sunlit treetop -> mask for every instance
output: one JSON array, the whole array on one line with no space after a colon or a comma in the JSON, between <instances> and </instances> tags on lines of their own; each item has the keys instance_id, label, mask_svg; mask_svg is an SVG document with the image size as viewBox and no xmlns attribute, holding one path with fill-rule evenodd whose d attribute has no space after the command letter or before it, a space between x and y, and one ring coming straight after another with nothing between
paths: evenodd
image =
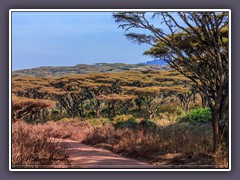
<instances>
[{"instance_id":1,"label":"sunlit treetop","mask_svg":"<svg viewBox=\"0 0 240 180\"><path fill-rule=\"evenodd\" d=\"M111 94L107 95L100 95L96 98L100 100L111 101L121 101L123 102L133 100L137 98L137 97L133 95L121 94Z\"/></svg>"},{"instance_id":2,"label":"sunlit treetop","mask_svg":"<svg viewBox=\"0 0 240 180\"><path fill-rule=\"evenodd\" d=\"M57 105L56 104L54 101L50 100L34 99L23 97L17 97L19 96L12 95L12 106L15 107L19 106L20 107L28 106L42 108L53 108Z\"/></svg>"}]
</instances>

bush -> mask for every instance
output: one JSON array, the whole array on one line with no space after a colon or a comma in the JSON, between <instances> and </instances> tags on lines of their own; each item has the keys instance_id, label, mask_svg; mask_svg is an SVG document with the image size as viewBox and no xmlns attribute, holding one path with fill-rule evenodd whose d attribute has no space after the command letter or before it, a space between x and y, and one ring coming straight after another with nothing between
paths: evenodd
<instances>
[{"instance_id":1,"label":"bush","mask_svg":"<svg viewBox=\"0 0 240 180\"><path fill-rule=\"evenodd\" d=\"M176 110L176 112L177 116L181 116L185 115L185 111L181 108L178 107Z\"/></svg>"},{"instance_id":2,"label":"bush","mask_svg":"<svg viewBox=\"0 0 240 180\"><path fill-rule=\"evenodd\" d=\"M125 127L133 128L137 126L138 124L135 119L132 115L118 115L113 118L114 127L117 128L127 128Z\"/></svg>"},{"instance_id":3,"label":"bush","mask_svg":"<svg viewBox=\"0 0 240 180\"><path fill-rule=\"evenodd\" d=\"M106 118L91 118L93 119L89 119L89 123L94 126L101 126L105 124L110 123L110 120Z\"/></svg>"},{"instance_id":4,"label":"bush","mask_svg":"<svg viewBox=\"0 0 240 180\"><path fill-rule=\"evenodd\" d=\"M133 116L131 115L118 115L114 117L113 120L114 123L123 122L124 122L128 121L132 119L135 120Z\"/></svg>"},{"instance_id":5,"label":"bush","mask_svg":"<svg viewBox=\"0 0 240 180\"><path fill-rule=\"evenodd\" d=\"M149 120L142 120L139 124L139 126L141 126L145 128L156 128L157 126L158 125L154 122Z\"/></svg>"},{"instance_id":6,"label":"bush","mask_svg":"<svg viewBox=\"0 0 240 180\"><path fill-rule=\"evenodd\" d=\"M55 114L59 114L61 112L57 109L56 108L52 109L52 112L50 113Z\"/></svg>"},{"instance_id":7,"label":"bush","mask_svg":"<svg viewBox=\"0 0 240 180\"><path fill-rule=\"evenodd\" d=\"M192 123L206 123L211 121L211 113L210 108L199 108L195 109L190 110L190 112L184 117L183 117L181 121L184 121Z\"/></svg>"},{"instance_id":8,"label":"bush","mask_svg":"<svg viewBox=\"0 0 240 180\"><path fill-rule=\"evenodd\" d=\"M164 104L160 106L159 111L159 113L162 113L167 112L171 114L173 114L177 113L178 109L179 109L177 104L171 103L172 104L167 103L169 104Z\"/></svg>"},{"instance_id":9,"label":"bush","mask_svg":"<svg viewBox=\"0 0 240 180\"><path fill-rule=\"evenodd\" d=\"M53 121L48 121L48 122L41 125L41 126L39 125L40 128L45 129L50 129L51 131L51 137L58 138L66 139L70 139L78 141L81 141L87 133L93 129L91 125L88 121L80 121L80 120L76 118L74 119L69 118L65 118L63 119L55 122Z\"/></svg>"},{"instance_id":10,"label":"bush","mask_svg":"<svg viewBox=\"0 0 240 180\"><path fill-rule=\"evenodd\" d=\"M130 127L128 128L133 128L138 126L138 123L134 120L136 119L130 119L126 121L120 121L115 124L115 127L118 128L125 128Z\"/></svg>"},{"instance_id":11,"label":"bush","mask_svg":"<svg viewBox=\"0 0 240 180\"><path fill-rule=\"evenodd\" d=\"M165 104L160 107L159 113L159 117L162 119L168 120L171 121L175 121L182 118L184 115L185 117L185 111L176 104Z\"/></svg>"}]
</instances>

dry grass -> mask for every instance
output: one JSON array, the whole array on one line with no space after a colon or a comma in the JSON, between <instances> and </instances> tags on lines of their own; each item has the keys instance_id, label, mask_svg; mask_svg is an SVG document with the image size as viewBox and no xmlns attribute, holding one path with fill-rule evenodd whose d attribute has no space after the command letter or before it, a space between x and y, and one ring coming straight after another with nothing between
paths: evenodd
<instances>
[{"instance_id":1,"label":"dry grass","mask_svg":"<svg viewBox=\"0 0 240 180\"><path fill-rule=\"evenodd\" d=\"M228 154L224 151L216 156L211 155L212 147L212 129L210 125L200 125L174 124L164 127L148 127L139 125L131 128L126 127L122 128L117 128L112 124L106 123L99 126L92 125L87 121L82 122L77 119L65 119L57 122L51 121L43 124L31 125L20 121L13 124L12 133L12 163L15 168L34 168L65 167L69 167L69 161L31 161L30 155L36 154L40 157L52 157L60 158L65 156L67 152L64 151L64 147L59 148L58 143L49 142L50 137L65 139L71 139L77 141L83 141L83 143L105 148L121 155L134 158L158 165L178 166L189 165L193 168L193 165L214 167L221 168L227 168L228 164Z\"/></svg>"},{"instance_id":2,"label":"dry grass","mask_svg":"<svg viewBox=\"0 0 240 180\"><path fill-rule=\"evenodd\" d=\"M178 124L170 125L166 127L162 128L144 128L144 127L117 129L111 125L107 124L103 126L98 128L97 128L91 133L89 134L83 142L87 144L94 145L100 147L106 148L116 153L148 162L156 164L162 164L164 161L164 156L167 154L181 154L173 158L164 164L177 165L187 164L198 165L200 168L202 164L203 165L216 168L225 168L228 166L226 160L227 154L221 156L221 160L219 159L220 155L216 157L211 154L212 148L212 129L210 125L192 126L194 125Z\"/></svg>"},{"instance_id":3,"label":"dry grass","mask_svg":"<svg viewBox=\"0 0 240 180\"><path fill-rule=\"evenodd\" d=\"M64 168L69 167L69 163L66 152L64 152L64 147L59 148L58 143L49 141L49 138L51 134L51 129L47 128L43 128L39 125L30 125L21 121L19 121L12 124L12 164L13 168L53 168L57 167L60 168Z\"/></svg>"},{"instance_id":4,"label":"dry grass","mask_svg":"<svg viewBox=\"0 0 240 180\"><path fill-rule=\"evenodd\" d=\"M51 131L51 135L50 136L55 138L70 139L78 141L82 141L85 137L85 135L89 133L93 128L88 121L84 121L82 122L78 119L67 119L67 118L62 120L54 122L55 121L48 121L48 122L38 126L41 126L41 128L46 129L46 128L50 130Z\"/></svg>"},{"instance_id":5,"label":"dry grass","mask_svg":"<svg viewBox=\"0 0 240 180\"><path fill-rule=\"evenodd\" d=\"M60 147L58 142L51 138L70 139L80 141L84 139L86 134L93 129L87 121L83 122L79 121L79 119L65 119L57 122L52 121L42 124L28 124L22 121L15 122L12 126L12 164L14 168L50 168L58 167L62 168L69 167L70 162L66 159L61 159L68 155L64 147ZM53 160L54 157L60 160ZM50 161L49 158L53 158Z\"/></svg>"}]
</instances>

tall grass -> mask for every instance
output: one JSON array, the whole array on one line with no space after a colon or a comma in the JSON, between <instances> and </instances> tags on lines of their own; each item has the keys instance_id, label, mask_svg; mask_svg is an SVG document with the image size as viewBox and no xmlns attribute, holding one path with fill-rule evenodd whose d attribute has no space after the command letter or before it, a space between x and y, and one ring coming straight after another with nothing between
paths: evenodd
<instances>
[{"instance_id":1,"label":"tall grass","mask_svg":"<svg viewBox=\"0 0 240 180\"><path fill-rule=\"evenodd\" d=\"M88 134L83 142L87 144L103 147L106 147L110 150L116 153L126 156L149 162L154 163L160 161L160 157L167 154L174 154L178 153L182 154L185 159L183 163L188 163L192 161L198 164L203 165L217 165L217 158L211 155L212 149L212 129L210 125L206 124L196 126L182 123L178 124L170 125L166 127L160 127L146 128L143 126L138 126L134 128L114 128L114 126L107 124L101 127L95 129L92 133ZM172 164L179 162L176 160ZM188 158L185 157L187 155Z\"/></svg>"},{"instance_id":2,"label":"tall grass","mask_svg":"<svg viewBox=\"0 0 240 180\"><path fill-rule=\"evenodd\" d=\"M85 137L86 134L93 129L92 125L87 121L83 121L82 123L79 119L68 119L66 118L59 121L53 122L55 121L48 121L48 122L41 125L39 125L40 127L44 129L48 129L51 131L51 135L50 136L54 138L70 139L78 141L82 141Z\"/></svg>"},{"instance_id":3,"label":"tall grass","mask_svg":"<svg viewBox=\"0 0 240 180\"><path fill-rule=\"evenodd\" d=\"M51 128L44 128L40 125L31 125L21 121L13 123L12 128L12 164L13 168L54 168L52 167L64 168L69 167L69 163L66 152L64 151L64 147L59 148L57 142L51 142L48 137L51 137Z\"/></svg>"}]
</instances>

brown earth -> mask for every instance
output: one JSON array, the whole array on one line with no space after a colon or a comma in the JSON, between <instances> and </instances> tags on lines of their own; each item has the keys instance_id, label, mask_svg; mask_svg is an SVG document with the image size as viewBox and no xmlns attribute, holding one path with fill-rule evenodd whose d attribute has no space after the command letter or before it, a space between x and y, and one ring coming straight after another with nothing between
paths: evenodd
<instances>
[{"instance_id":1,"label":"brown earth","mask_svg":"<svg viewBox=\"0 0 240 180\"><path fill-rule=\"evenodd\" d=\"M68 139L61 139L53 138L53 142L57 142L57 146L64 149L67 153L69 157L68 160L70 161L71 167L72 168L108 168L106 169L117 168L156 168L156 166L152 165L133 159L128 158L115 154L108 150L100 148L92 147L79 142Z\"/></svg>"},{"instance_id":2,"label":"brown earth","mask_svg":"<svg viewBox=\"0 0 240 180\"><path fill-rule=\"evenodd\" d=\"M216 165L211 165L212 157L204 155L204 158L202 154L201 157L194 157L190 154L175 153L162 155L156 160L150 164L133 159L120 156L108 150L102 148L89 146L82 143L81 142L68 139L52 138L51 139L52 142L56 143L57 147L63 149L67 153L70 164L70 168L90 168L117 169L117 168L124 169L153 169L157 168L164 169L176 169L209 168L216 168Z\"/></svg>"}]
</instances>

